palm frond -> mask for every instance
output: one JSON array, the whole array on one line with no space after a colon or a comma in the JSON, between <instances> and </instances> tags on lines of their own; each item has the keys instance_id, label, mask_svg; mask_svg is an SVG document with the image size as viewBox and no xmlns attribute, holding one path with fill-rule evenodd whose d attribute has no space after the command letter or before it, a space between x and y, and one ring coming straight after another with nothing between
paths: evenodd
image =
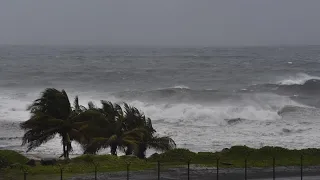
<instances>
[{"instance_id":1,"label":"palm frond","mask_svg":"<svg viewBox=\"0 0 320 180\"><path fill-rule=\"evenodd\" d=\"M152 122L150 118L146 118L148 119L145 119L145 128L152 134L156 132L154 128L153 127Z\"/></svg>"},{"instance_id":2,"label":"palm frond","mask_svg":"<svg viewBox=\"0 0 320 180\"><path fill-rule=\"evenodd\" d=\"M88 102L88 109L90 110L97 109L93 102L89 101L91 102Z\"/></svg>"},{"instance_id":3,"label":"palm frond","mask_svg":"<svg viewBox=\"0 0 320 180\"><path fill-rule=\"evenodd\" d=\"M118 116L123 116L123 112L122 107L118 104L115 103L114 106L116 111L118 112Z\"/></svg>"},{"instance_id":4,"label":"palm frond","mask_svg":"<svg viewBox=\"0 0 320 180\"><path fill-rule=\"evenodd\" d=\"M154 137L147 142L147 146L150 148L152 148L159 151L165 151L170 150L176 148L176 145L173 139L167 136L163 137L154 136Z\"/></svg>"},{"instance_id":5,"label":"palm frond","mask_svg":"<svg viewBox=\"0 0 320 180\"><path fill-rule=\"evenodd\" d=\"M22 145L28 145L27 151L29 151L38 147L42 144L45 143L54 138L56 134L57 134L59 129L57 128L52 128L50 129L45 130L41 129L36 129L28 130L24 135L22 139Z\"/></svg>"},{"instance_id":6,"label":"palm frond","mask_svg":"<svg viewBox=\"0 0 320 180\"><path fill-rule=\"evenodd\" d=\"M66 119L69 115L71 112L71 107L68 96L64 90L60 91L56 89L52 88L48 88L43 91L40 98L35 100L27 109L28 110L32 113L41 112L53 117L60 119Z\"/></svg>"},{"instance_id":7,"label":"palm frond","mask_svg":"<svg viewBox=\"0 0 320 180\"><path fill-rule=\"evenodd\" d=\"M117 104L113 104L113 103L109 101L101 100L102 108L101 108L103 113L105 114L109 121L114 122L116 121L123 116L123 112L121 106Z\"/></svg>"},{"instance_id":8,"label":"palm frond","mask_svg":"<svg viewBox=\"0 0 320 180\"><path fill-rule=\"evenodd\" d=\"M74 109L74 110L78 111L82 110L80 108L79 102L79 99L77 95L74 100L74 105L73 103Z\"/></svg>"},{"instance_id":9,"label":"palm frond","mask_svg":"<svg viewBox=\"0 0 320 180\"><path fill-rule=\"evenodd\" d=\"M147 130L143 128L136 128L128 131L126 131L123 133L123 137L128 137L133 138L138 140L142 140L144 136L149 132L145 131Z\"/></svg>"},{"instance_id":10,"label":"palm frond","mask_svg":"<svg viewBox=\"0 0 320 180\"><path fill-rule=\"evenodd\" d=\"M57 127L62 126L63 122L64 122L63 120L54 118L45 114L41 112L37 112L33 114L32 114L29 120L26 121L21 123L20 126L22 129L26 130L31 129L35 129L37 128L45 130L52 127Z\"/></svg>"},{"instance_id":11,"label":"palm frond","mask_svg":"<svg viewBox=\"0 0 320 180\"><path fill-rule=\"evenodd\" d=\"M83 106L79 104L79 99L77 95L74 100L73 107L74 111L78 114L87 110L88 109Z\"/></svg>"},{"instance_id":12,"label":"palm frond","mask_svg":"<svg viewBox=\"0 0 320 180\"><path fill-rule=\"evenodd\" d=\"M108 138L100 137L98 138L94 138L90 144L87 144L83 145L84 151L85 154L90 153L88 154L93 154L97 153L100 149L107 148L111 143L114 139L116 137Z\"/></svg>"}]
</instances>

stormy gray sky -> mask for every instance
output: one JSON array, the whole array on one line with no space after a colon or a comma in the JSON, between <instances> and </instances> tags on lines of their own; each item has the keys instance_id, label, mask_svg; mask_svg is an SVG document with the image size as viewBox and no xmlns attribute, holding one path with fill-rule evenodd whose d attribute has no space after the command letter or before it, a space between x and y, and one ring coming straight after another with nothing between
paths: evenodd
<instances>
[{"instance_id":1,"label":"stormy gray sky","mask_svg":"<svg viewBox=\"0 0 320 180\"><path fill-rule=\"evenodd\" d=\"M293 45L306 44L311 45L320 43L320 0L0 0L0 44L78 44L93 45L97 44L110 45L181 45L194 46L257 45L281 45L286 44Z\"/></svg>"}]
</instances>

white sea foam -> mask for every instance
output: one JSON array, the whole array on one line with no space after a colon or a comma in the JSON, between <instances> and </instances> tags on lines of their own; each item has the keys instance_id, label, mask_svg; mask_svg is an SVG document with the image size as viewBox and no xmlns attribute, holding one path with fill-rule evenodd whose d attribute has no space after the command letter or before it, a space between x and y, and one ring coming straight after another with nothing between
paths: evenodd
<instances>
[{"instance_id":1,"label":"white sea foam","mask_svg":"<svg viewBox=\"0 0 320 180\"><path fill-rule=\"evenodd\" d=\"M282 80L278 81L278 84L285 85L292 85L296 84L299 85L299 84L301 85L305 83L305 82L309 80L314 79L320 80L320 77L316 76L312 76L304 73L299 73L293 76L290 76Z\"/></svg>"},{"instance_id":2,"label":"white sea foam","mask_svg":"<svg viewBox=\"0 0 320 180\"><path fill-rule=\"evenodd\" d=\"M0 63L5 67L0 70L0 146L20 150L26 150L21 147L21 139L16 138L23 134L19 127L19 122L27 119L29 115L25 107L38 97L43 88L50 86L60 89L65 87L71 101L75 95L79 95L80 103L86 106L89 100L100 106L101 99L119 103L126 102L138 108L153 120L154 126L158 133L162 135L170 135L180 147L188 148L195 151L215 151L235 145L243 145L258 147L265 145L299 148L318 147L320 136L319 108L305 108L300 104L291 100L287 95L297 101L318 107L319 97L317 93L307 94L314 87L318 88L318 82L306 84L301 93L293 88L275 90L279 83L283 85L302 84L311 79L319 79L317 63L318 56L316 51L297 48L282 48L280 53L273 53L270 49L242 48L215 49L207 48L205 50L176 48L172 49L134 48L111 48L105 47L88 49L80 47L38 47L4 47ZM58 137L31 152L35 154L61 154L61 139ZM292 56L293 51L297 53L301 59L299 64L301 69L306 69L308 74L298 74L284 75L288 72L298 73L297 65ZM247 54L259 54L263 60L274 56L270 61L252 61ZM236 123L227 123L224 119L240 118L247 119ZM286 106L293 106L293 110L289 109L279 116L277 112ZM188 56L192 54L199 54L201 58L193 59ZM75 153L81 153L80 147L74 144ZM282 96L271 94L261 94L262 92L281 93ZM239 66L238 60L244 64L249 66ZM253 88L247 86L252 83L256 83ZM263 83L278 84L269 86ZM113 92L113 97L106 92ZM10 121L5 126L3 121ZM211 87L213 90L203 90ZM277 63L277 67L271 66ZM245 88L248 90L238 91ZM278 78L274 76L279 74Z\"/></svg>"},{"instance_id":3,"label":"white sea foam","mask_svg":"<svg viewBox=\"0 0 320 180\"><path fill-rule=\"evenodd\" d=\"M0 120L11 121L23 121L27 119L29 115L28 111L26 110L27 108L37 96L33 93L21 93L13 91L1 91L0 96L1 105L0 108Z\"/></svg>"},{"instance_id":4,"label":"white sea foam","mask_svg":"<svg viewBox=\"0 0 320 180\"><path fill-rule=\"evenodd\" d=\"M283 128L292 129L300 129L298 120L284 121L277 113L278 110L287 105L301 106L300 105L286 97L270 94L259 94L257 95L248 95L236 100L227 100L217 103L183 103L179 102L171 103L150 102L139 100L135 100L127 101L130 105L135 106L151 118L158 133L162 135L170 135L177 143L179 147L184 147L196 151L206 151L219 150L234 145L245 144L254 147L259 147L262 141L267 145L280 145L286 147L297 147L298 143L304 142L306 147L312 147L315 143L312 141L303 142L303 140L292 143L294 136L289 136L283 133ZM5 117L21 121L28 118L29 113L24 110L26 105L32 102L39 94L31 93L27 94L22 98L14 98L16 94L12 93L5 96L1 96L3 102L0 113ZM101 92L85 92L76 94L72 91L68 91L71 102L75 95L79 95L81 104L86 105L88 101L92 101L98 106L100 106L100 100L103 99L119 103L125 101ZM60 138L56 138L33 151L32 154L52 154L57 156L61 153ZM230 125L224 120L233 118L241 118L249 120L234 125ZM11 142L7 145L14 149L21 150L20 143L22 142L18 139ZM308 130L298 133L302 136L311 132L316 132L314 128L309 130L308 127L314 125L304 125ZM78 154L82 152L80 145L74 144L74 153ZM280 135L286 135L280 141L278 137Z\"/></svg>"},{"instance_id":5,"label":"white sea foam","mask_svg":"<svg viewBox=\"0 0 320 180\"><path fill-rule=\"evenodd\" d=\"M249 97L249 96L244 97L241 101L235 100L228 100L217 103L206 104L174 103L169 104L135 101L129 102L134 106L140 109L153 119L167 119L171 121L177 120L182 120L187 122L192 121L206 122L209 124L218 124L226 119L235 118L240 118L252 120L275 120L279 119L277 112L279 110L283 107L287 105L303 106L288 98L276 95L268 94L262 94L254 96Z\"/></svg>"},{"instance_id":6,"label":"white sea foam","mask_svg":"<svg viewBox=\"0 0 320 180\"><path fill-rule=\"evenodd\" d=\"M183 85L175 85L177 86L173 86L172 88L177 89L191 89L187 86Z\"/></svg>"}]
</instances>

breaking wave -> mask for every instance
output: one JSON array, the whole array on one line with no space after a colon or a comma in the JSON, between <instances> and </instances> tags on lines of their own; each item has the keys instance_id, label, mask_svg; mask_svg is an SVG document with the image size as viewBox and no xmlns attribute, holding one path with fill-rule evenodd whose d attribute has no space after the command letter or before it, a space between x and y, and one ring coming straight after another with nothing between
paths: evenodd
<instances>
[{"instance_id":1,"label":"breaking wave","mask_svg":"<svg viewBox=\"0 0 320 180\"><path fill-rule=\"evenodd\" d=\"M315 94L320 94L320 77L314 76L310 76L306 74L299 74L301 75L296 75L298 76L294 78L290 78L277 82L279 83L273 84L271 83L254 85L247 88L251 91L260 92L273 92L277 93L284 94L288 93L288 95L298 95L302 94L307 95L310 93Z\"/></svg>"},{"instance_id":2,"label":"breaking wave","mask_svg":"<svg viewBox=\"0 0 320 180\"><path fill-rule=\"evenodd\" d=\"M305 106L300 106L288 105L286 106L285 106L278 111L278 114L281 115L285 115L294 113L297 114L297 113L299 114L303 114L311 116L312 115L320 115L320 112L318 108L311 107Z\"/></svg>"},{"instance_id":3,"label":"breaking wave","mask_svg":"<svg viewBox=\"0 0 320 180\"><path fill-rule=\"evenodd\" d=\"M187 86L183 85L175 85L177 86L173 86L172 89L191 89Z\"/></svg>"},{"instance_id":4,"label":"breaking wave","mask_svg":"<svg viewBox=\"0 0 320 180\"><path fill-rule=\"evenodd\" d=\"M283 85L278 85L279 90L287 91L302 92L316 92L320 90L320 79L310 79L308 80L307 80L302 84Z\"/></svg>"},{"instance_id":5,"label":"breaking wave","mask_svg":"<svg viewBox=\"0 0 320 180\"><path fill-rule=\"evenodd\" d=\"M287 134L298 133L302 133L302 132L311 130L313 128L308 128L298 129L300 128L296 129L293 129L283 128L281 133L279 134Z\"/></svg>"},{"instance_id":6,"label":"breaking wave","mask_svg":"<svg viewBox=\"0 0 320 180\"><path fill-rule=\"evenodd\" d=\"M165 123L173 123L180 126L193 125L204 125L213 126L222 124L226 124L225 119L233 119L237 118L262 121L267 120L275 120L280 118L276 111L271 108L267 108L250 105L243 106L237 105L227 105L229 104L221 105L215 104L211 105L193 104L175 103L177 104L162 104L146 103L139 101L134 101L129 103L140 109L148 116L155 120L155 121L160 120Z\"/></svg>"},{"instance_id":7,"label":"breaking wave","mask_svg":"<svg viewBox=\"0 0 320 180\"><path fill-rule=\"evenodd\" d=\"M185 102L197 102L214 101L218 101L227 97L233 96L237 96L236 95L228 94L229 93L220 92L216 90L210 89L202 90L204 89L191 89L186 86L174 86L174 87L158 89L153 90L141 91L126 91L113 93L112 95L118 98L120 98L126 100L135 100L137 99L147 101L153 101L178 102L176 101Z\"/></svg>"},{"instance_id":8,"label":"breaking wave","mask_svg":"<svg viewBox=\"0 0 320 180\"><path fill-rule=\"evenodd\" d=\"M19 140L23 138L21 137L0 137L0 140L14 140L19 139Z\"/></svg>"},{"instance_id":9,"label":"breaking wave","mask_svg":"<svg viewBox=\"0 0 320 180\"><path fill-rule=\"evenodd\" d=\"M210 126L232 124L236 124L244 122L275 120L281 119L281 116L277 112L287 105L296 106L300 106L300 104L290 99L290 98L273 94L243 94L234 99L226 98L218 102L214 101L197 103L193 102L184 102L178 101L174 102L148 101L138 99L132 100L127 102L141 110L149 117L155 121L155 123L163 123L174 124L180 126L184 126L191 125L195 126L200 125Z\"/></svg>"},{"instance_id":10,"label":"breaking wave","mask_svg":"<svg viewBox=\"0 0 320 180\"><path fill-rule=\"evenodd\" d=\"M320 77L316 76L312 76L304 73L298 73L296 76L292 76L283 80L280 81L276 84L285 85L302 85L306 83L307 81L312 80L320 80Z\"/></svg>"}]
</instances>

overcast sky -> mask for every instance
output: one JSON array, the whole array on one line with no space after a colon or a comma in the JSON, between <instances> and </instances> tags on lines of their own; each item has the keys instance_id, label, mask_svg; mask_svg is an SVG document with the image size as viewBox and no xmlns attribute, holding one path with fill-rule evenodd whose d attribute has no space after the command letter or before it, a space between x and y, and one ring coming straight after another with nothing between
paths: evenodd
<instances>
[{"instance_id":1,"label":"overcast sky","mask_svg":"<svg viewBox=\"0 0 320 180\"><path fill-rule=\"evenodd\" d=\"M76 44L93 45L97 44L110 45L178 45L194 46L259 45L281 45L285 44L294 45L305 44L309 45L320 44L320 0L0 0L0 44Z\"/></svg>"}]
</instances>

